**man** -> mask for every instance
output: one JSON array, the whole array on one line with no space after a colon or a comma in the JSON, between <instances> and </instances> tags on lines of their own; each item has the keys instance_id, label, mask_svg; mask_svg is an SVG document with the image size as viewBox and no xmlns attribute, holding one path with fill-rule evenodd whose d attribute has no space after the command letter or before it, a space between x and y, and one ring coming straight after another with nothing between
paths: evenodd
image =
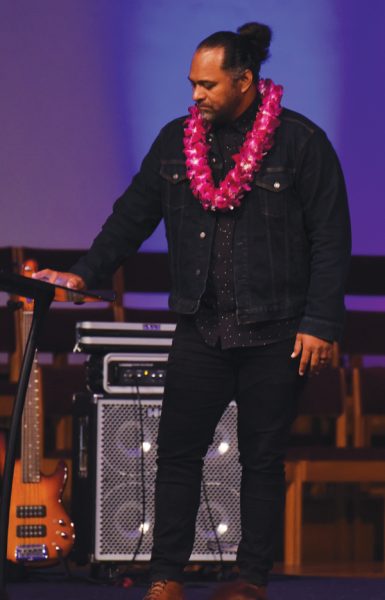
<instances>
[{"instance_id":1,"label":"man","mask_svg":"<svg viewBox=\"0 0 385 600\"><path fill-rule=\"evenodd\" d=\"M87 255L68 274L44 270L37 276L78 288L89 287L110 273L150 235L162 217L165 221L172 281L170 307L180 315L169 360L158 442L158 468L155 499L156 509L149 600L179 600L182 596L182 572L193 546L196 513L199 506L202 463L220 417L233 397L237 400L240 461L242 466L241 505L242 536L237 555L240 576L256 598L265 599L269 571L272 567L274 530L283 510L285 484L283 459L289 431L296 413L297 398L306 373L316 372L331 359L332 343L340 337L343 317L343 292L350 251L350 228L344 181L336 154L323 131L303 116L280 107L281 87L259 79L260 64L267 58L271 34L269 27L252 22L238 29L238 33L219 32L202 41L193 57L189 75L195 104L189 115L171 122L160 133L129 188L118 201Z\"/></svg>"}]
</instances>

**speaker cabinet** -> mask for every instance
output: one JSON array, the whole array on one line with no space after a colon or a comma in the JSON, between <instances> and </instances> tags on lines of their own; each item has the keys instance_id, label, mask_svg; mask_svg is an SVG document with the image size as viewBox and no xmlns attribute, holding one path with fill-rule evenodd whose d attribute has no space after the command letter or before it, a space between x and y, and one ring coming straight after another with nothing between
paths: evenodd
<instances>
[{"instance_id":1,"label":"speaker cabinet","mask_svg":"<svg viewBox=\"0 0 385 600\"><path fill-rule=\"evenodd\" d=\"M154 490L156 470L156 438L162 405L159 399L118 399L86 394L76 394L74 404L74 438L73 516L77 533L75 557L80 562L87 560L89 554L96 561L148 561L150 557L154 516ZM240 493L240 467L238 462L236 412L236 404L231 402L218 425L214 440L206 456L200 506L196 527L196 535L191 560L202 561L235 560L240 533L239 499Z\"/></svg>"}]
</instances>

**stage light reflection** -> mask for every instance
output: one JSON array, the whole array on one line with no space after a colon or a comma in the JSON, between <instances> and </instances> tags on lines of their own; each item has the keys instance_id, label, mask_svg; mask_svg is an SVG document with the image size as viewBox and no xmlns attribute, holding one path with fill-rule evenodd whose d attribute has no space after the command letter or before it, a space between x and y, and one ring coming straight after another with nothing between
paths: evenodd
<instances>
[{"instance_id":1,"label":"stage light reflection","mask_svg":"<svg viewBox=\"0 0 385 600\"><path fill-rule=\"evenodd\" d=\"M229 443L224 441L219 444L218 449L219 454L223 455L224 454L229 450Z\"/></svg>"},{"instance_id":2,"label":"stage light reflection","mask_svg":"<svg viewBox=\"0 0 385 600\"><path fill-rule=\"evenodd\" d=\"M149 530L150 526L149 522L143 522L145 523L141 523L139 527L139 531L144 533L145 535Z\"/></svg>"},{"instance_id":3,"label":"stage light reflection","mask_svg":"<svg viewBox=\"0 0 385 600\"><path fill-rule=\"evenodd\" d=\"M228 525L225 523L220 523L217 527L217 531L218 535L222 535L226 533L228 529Z\"/></svg>"},{"instance_id":4,"label":"stage light reflection","mask_svg":"<svg viewBox=\"0 0 385 600\"><path fill-rule=\"evenodd\" d=\"M142 445L143 451L144 452L146 453L147 452L151 449L151 443L149 442L144 441Z\"/></svg>"}]
</instances>

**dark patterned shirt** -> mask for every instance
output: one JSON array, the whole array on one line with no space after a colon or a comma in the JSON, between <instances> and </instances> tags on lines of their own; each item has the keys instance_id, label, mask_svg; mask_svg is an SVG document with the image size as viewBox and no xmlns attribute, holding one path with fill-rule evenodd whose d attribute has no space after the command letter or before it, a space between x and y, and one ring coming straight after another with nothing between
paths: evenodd
<instances>
[{"instance_id":1,"label":"dark patterned shirt","mask_svg":"<svg viewBox=\"0 0 385 600\"><path fill-rule=\"evenodd\" d=\"M206 343L212 346L219 345L224 349L238 347L264 345L291 337L296 334L301 316L275 321L268 321L260 323L244 324L238 324L236 316L236 306L234 288L233 257L233 238L236 225L236 208L235 211L221 212L216 212L216 225L209 273L205 292L201 300L200 307L195 317L196 324ZM247 131L251 129L259 102L255 101L237 120L212 130L209 135L208 140L211 145L211 151L209 156L212 166L219 162L224 166L221 170L213 169L213 175L216 185L234 165L232 156L237 153L245 138Z\"/></svg>"}]
</instances>

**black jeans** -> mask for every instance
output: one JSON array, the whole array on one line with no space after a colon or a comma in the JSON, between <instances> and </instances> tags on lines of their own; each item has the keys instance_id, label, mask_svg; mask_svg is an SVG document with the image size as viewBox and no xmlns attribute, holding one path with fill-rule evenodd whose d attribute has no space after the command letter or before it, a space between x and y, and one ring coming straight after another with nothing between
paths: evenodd
<instances>
[{"instance_id":1,"label":"black jeans","mask_svg":"<svg viewBox=\"0 0 385 600\"><path fill-rule=\"evenodd\" d=\"M285 493L284 458L285 448L291 425L296 415L297 399L302 380L298 374L298 359L290 359L294 343L293 338L264 346L224 350L207 346L193 323L183 320L177 327L169 359L162 413L159 426L154 535L151 569L151 580L168 579L183 581L182 571L189 559L193 547L196 515L199 507L203 459L213 438L216 426L230 401L236 399L238 408L238 442L242 472L241 495L241 522L242 536L238 550L237 560L242 578L257 585L265 585L273 563L275 530L282 517Z\"/></svg>"}]
</instances>

